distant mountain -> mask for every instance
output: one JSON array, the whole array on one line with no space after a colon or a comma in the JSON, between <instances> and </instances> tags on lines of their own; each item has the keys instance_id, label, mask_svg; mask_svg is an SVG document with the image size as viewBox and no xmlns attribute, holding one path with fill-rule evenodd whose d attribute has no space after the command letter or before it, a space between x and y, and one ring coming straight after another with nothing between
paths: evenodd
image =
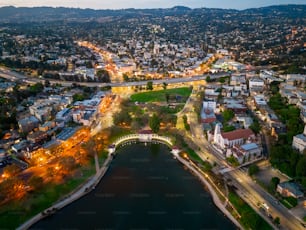
<instances>
[{"instance_id":1,"label":"distant mountain","mask_svg":"<svg viewBox=\"0 0 306 230\"><path fill-rule=\"evenodd\" d=\"M260 14L265 15L270 14L282 16L290 18L295 18L299 17L304 18L306 17L306 5L281 5L277 6L250 9L239 11L240 10L217 9L202 8L192 9L182 6L176 6L172 8L164 9L134 9L108 10L99 10L87 9L71 8L57 7L59 8L45 7L35 7L31 8L23 7L12 7L12 6L0 8L0 22L16 23L21 22L57 21L62 20L76 21L93 20L103 17L137 17L146 15L147 16L171 16L175 15L177 16L196 13L199 14L211 14L213 15L218 14L222 15L232 13L237 13L242 15L249 14Z\"/></svg>"}]
</instances>

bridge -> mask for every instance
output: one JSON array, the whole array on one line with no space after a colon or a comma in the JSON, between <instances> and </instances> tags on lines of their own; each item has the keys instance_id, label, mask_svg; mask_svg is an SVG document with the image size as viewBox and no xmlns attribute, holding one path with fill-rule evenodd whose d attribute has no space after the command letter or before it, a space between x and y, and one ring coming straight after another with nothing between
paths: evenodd
<instances>
[{"instance_id":1,"label":"bridge","mask_svg":"<svg viewBox=\"0 0 306 230\"><path fill-rule=\"evenodd\" d=\"M115 152L116 148L121 145L128 142L134 142L132 141L139 142L145 142L143 143L151 142L156 142L168 145L170 147L174 146L170 138L168 137L157 135L159 134L154 134L149 131L146 131L146 130L136 134L131 134L123 136L116 140L113 144L108 147L109 154L113 154L111 153Z\"/></svg>"}]
</instances>

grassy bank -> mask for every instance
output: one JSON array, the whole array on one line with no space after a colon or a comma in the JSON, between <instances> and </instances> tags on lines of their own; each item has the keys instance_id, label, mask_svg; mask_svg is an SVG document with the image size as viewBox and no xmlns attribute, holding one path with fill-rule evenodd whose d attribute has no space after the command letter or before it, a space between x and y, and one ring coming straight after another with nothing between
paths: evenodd
<instances>
[{"instance_id":1,"label":"grassy bank","mask_svg":"<svg viewBox=\"0 0 306 230\"><path fill-rule=\"evenodd\" d=\"M229 199L241 216L242 217L238 220L244 228L245 226L245 229L256 229L267 230L274 229L259 215L243 200L234 192L232 191L230 192L229 193Z\"/></svg>"},{"instance_id":2,"label":"grassy bank","mask_svg":"<svg viewBox=\"0 0 306 230\"><path fill-rule=\"evenodd\" d=\"M21 200L11 202L3 207L0 208L0 217L1 229L15 229L23 223L42 211L49 207L63 197L64 197L84 183L88 178L95 174L94 160L92 160L89 165L81 169L77 175L72 178L67 178L64 184L59 184L49 183L44 185L43 188L36 192L36 191L31 192Z\"/></svg>"}]
</instances>

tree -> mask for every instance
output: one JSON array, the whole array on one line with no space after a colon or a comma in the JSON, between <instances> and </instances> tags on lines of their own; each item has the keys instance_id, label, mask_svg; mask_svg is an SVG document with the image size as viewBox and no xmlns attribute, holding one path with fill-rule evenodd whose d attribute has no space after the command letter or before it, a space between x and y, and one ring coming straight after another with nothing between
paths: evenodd
<instances>
[{"instance_id":1,"label":"tree","mask_svg":"<svg viewBox=\"0 0 306 230\"><path fill-rule=\"evenodd\" d=\"M275 218L273 221L277 226L280 225L280 218L278 216L276 217Z\"/></svg>"},{"instance_id":2,"label":"tree","mask_svg":"<svg viewBox=\"0 0 306 230\"><path fill-rule=\"evenodd\" d=\"M160 127L160 120L158 116L156 116L158 115L154 113L152 117L151 117L149 121L149 125L153 132L156 133L159 131Z\"/></svg>"},{"instance_id":3,"label":"tree","mask_svg":"<svg viewBox=\"0 0 306 230\"><path fill-rule=\"evenodd\" d=\"M270 184L270 188L271 188L273 192L275 192L278 184L280 183L280 179L278 177L274 177L272 178L271 179Z\"/></svg>"},{"instance_id":4,"label":"tree","mask_svg":"<svg viewBox=\"0 0 306 230\"><path fill-rule=\"evenodd\" d=\"M38 176L33 176L29 179L28 184L35 190L39 190L41 187L42 189L42 187L44 183L43 178Z\"/></svg>"},{"instance_id":5,"label":"tree","mask_svg":"<svg viewBox=\"0 0 306 230\"><path fill-rule=\"evenodd\" d=\"M186 115L183 115L182 119L183 117L184 126L187 131L190 131L190 126L188 122L188 119Z\"/></svg>"},{"instance_id":6,"label":"tree","mask_svg":"<svg viewBox=\"0 0 306 230\"><path fill-rule=\"evenodd\" d=\"M306 177L306 155L304 155L298 162L296 168L296 175L300 177Z\"/></svg>"},{"instance_id":7,"label":"tree","mask_svg":"<svg viewBox=\"0 0 306 230\"><path fill-rule=\"evenodd\" d=\"M51 85L49 80L47 78L44 83L45 87L50 87L50 85Z\"/></svg>"},{"instance_id":8,"label":"tree","mask_svg":"<svg viewBox=\"0 0 306 230\"><path fill-rule=\"evenodd\" d=\"M223 131L225 132L229 132L235 130L235 127L234 126L225 124L223 127Z\"/></svg>"},{"instance_id":9,"label":"tree","mask_svg":"<svg viewBox=\"0 0 306 230\"><path fill-rule=\"evenodd\" d=\"M103 82L107 83L110 82L110 75L108 71L103 69L104 70L98 70L96 74L99 82Z\"/></svg>"},{"instance_id":10,"label":"tree","mask_svg":"<svg viewBox=\"0 0 306 230\"><path fill-rule=\"evenodd\" d=\"M259 171L259 167L255 164L254 164L250 166L248 170L248 174L251 176L255 174Z\"/></svg>"},{"instance_id":11,"label":"tree","mask_svg":"<svg viewBox=\"0 0 306 230\"><path fill-rule=\"evenodd\" d=\"M169 103L170 96L167 92L165 95L167 103Z\"/></svg>"},{"instance_id":12,"label":"tree","mask_svg":"<svg viewBox=\"0 0 306 230\"><path fill-rule=\"evenodd\" d=\"M80 101L81 101L85 100L85 96L82 94L76 93L78 94L74 94L73 97L73 102Z\"/></svg>"},{"instance_id":13,"label":"tree","mask_svg":"<svg viewBox=\"0 0 306 230\"><path fill-rule=\"evenodd\" d=\"M115 114L114 119L114 124L117 125L121 125L123 124L130 125L132 121L132 119L129 113L123 110L122 109L119 113Z\"/></svg>"},{"instance_id":14,"label":"tree","mask_svg":"<svg viewBox=\"0 0 306 230\"><path fill-rule=\"evenodd\" d=\"M123 78L125 82L128 82L129 80L129 76L127 74L123 74Z\"/></svg>"},{"instance_id":15,"label":"tree","mask_svg":"<svg viewBox=\"0 0 306 230\"><path fill-rule=\"evenodd\" d=\"M231 110L226 109L226 110L223 111L222 114L224 121L225 122L227 122L231 120L234 116L235 115L233 111Z\"/></svg>"},{"instance_id":16,"label":"tree","mask_svg":"<svg viewBox=\"0 0 306 230\"><path fill-rule=\"evenodd\" d=\"M256 134L258 134L260 132L261 128L261 127L258 121L256 120L255 119L254 123L249 126L250 129Z\"/></svg>"},{"instance_id":17,"label":"tree","mask_svg":"<svg viewBox=\"0 0 306 230\"><path fill-rule=\"evenodd\" d=\"M208 82L208 83L212 81L210 76L207 76L206 78L206 82Z\"/></svg>"},{"instance_id":18,"label":"tree","mask_svg":"<svg viewBox=\"0 0 306 230\"><path fill-rule=\"evenodd\" d=\"M146 89L149 90L153 90L153 82L152 81L148 81L147 84Z\"/></svg>"},{"instance_id":19,"label":"tree","mask_svg":"<svg viewBox=\"0 0 306 230\"><path fill-rule=\"evenodd\" d=\"M63 156L65 157L61 157L59 163L64 170L69 171L70 171L76 168L77 167L76 162L74 157L70 156Z\"/></svg>"}]
</instances>

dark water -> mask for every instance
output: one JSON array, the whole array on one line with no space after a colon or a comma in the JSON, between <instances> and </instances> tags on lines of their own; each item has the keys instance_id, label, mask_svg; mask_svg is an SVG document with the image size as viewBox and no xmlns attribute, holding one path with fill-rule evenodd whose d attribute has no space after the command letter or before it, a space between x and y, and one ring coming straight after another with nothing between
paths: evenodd
<instances>
[{"instance_id":1,"label":"dark water","mask_svg":"<svg viewBox=\"0 0 306 230\"><path fill-rule=\"evenodd\" d=\"M107 173L100 183L93 192L59 211L54 215L44 219L31 228L34 229L222 229L227 230L236 229L234 225L215 207L209 194L195 176L191 175L189 171L184 170L183 166L173 158L168 148L164 145L152 144L145 146L142 144L137 144L118 149L116 158L113 161Z\"/></svg>"}]
</instances>

